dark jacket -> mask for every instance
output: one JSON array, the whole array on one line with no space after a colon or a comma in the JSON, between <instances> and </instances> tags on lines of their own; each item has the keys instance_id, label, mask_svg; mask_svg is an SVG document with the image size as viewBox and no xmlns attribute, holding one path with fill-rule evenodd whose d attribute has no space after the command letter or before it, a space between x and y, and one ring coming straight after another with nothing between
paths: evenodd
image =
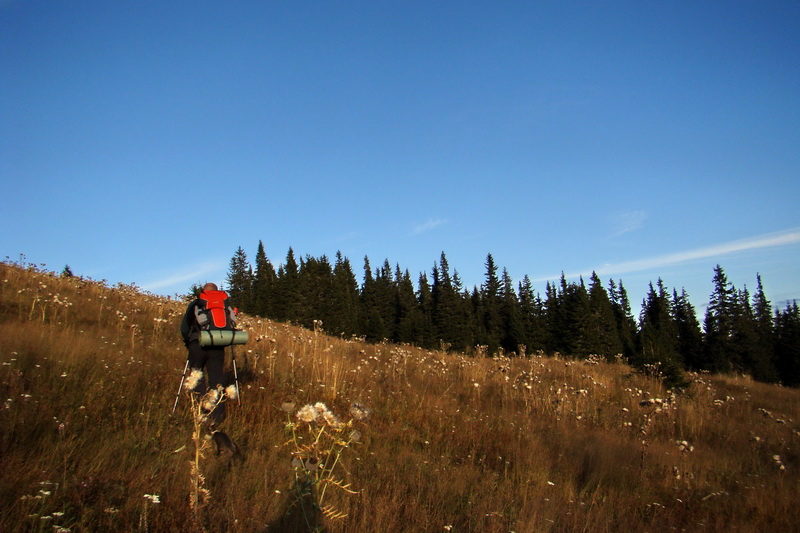
<instances>
[{"instance_id":1,"label":"dark jacket","mask_svg":"<svg viewBox=\"0 0 800 533\"><path fill-rule=\"evenodd\" d=\"M199 339L200 331L196 317L195 308L199 303L200 301L196 299L189 304L183 318L181 325L181 333L184 342L187 346L191 342Z\"/></svg>"}]
</instances>

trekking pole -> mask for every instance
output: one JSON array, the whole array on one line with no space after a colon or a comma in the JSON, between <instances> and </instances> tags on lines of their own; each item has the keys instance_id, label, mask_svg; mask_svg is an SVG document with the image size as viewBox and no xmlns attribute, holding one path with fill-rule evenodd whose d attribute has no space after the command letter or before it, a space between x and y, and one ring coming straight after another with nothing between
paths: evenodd
<instances>
[{"instance_id":1,"label":"trekking pole","mask_svg":"<svg viewBox=\"0 0 800 533\"><path fill-rule=\"evenodd\" d=\"M187 357L187 359L186 364L183 372L181 381L179 387L177 396L173 406L172 413L174 414L175 410L177 406L180 395L181 389L182 389L186 374L189 365L189 361Z\"/></svg>"},{"instance_id":2,"label":"trekking pole","mask_svg":"<svg viewBox=\"0 0 800 533\"><path fill-rule=\"evenodd\" d=\"M241 405L240 397L240 393L238 381L238 376L235 358L235 353L234 346L232 343L231 348L232 360L234 372L236 392L237 398L237 405Z\"/></svg>"}]
</instances>

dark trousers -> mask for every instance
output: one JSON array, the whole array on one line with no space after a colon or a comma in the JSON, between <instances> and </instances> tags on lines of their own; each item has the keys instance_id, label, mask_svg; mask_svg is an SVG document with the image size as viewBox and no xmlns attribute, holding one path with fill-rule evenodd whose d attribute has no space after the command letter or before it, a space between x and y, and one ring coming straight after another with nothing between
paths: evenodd
<instances>
[{"instance_id":1,"label":"dark trousers","mask_svg":"<svg viewBox=\"0 0 800 533\"><path fill-rule=\"evenodd\" d=\"M215 389L219 385L225 388L224 363L225 356L223 348L211 348L201 347L198 341L193 341L188 344L188 358L190 370L198 369L202 371L204 368L208 379L208 385L206 385L206 379L204 375L200 380L193 391L199 395L203 395L210 389ZM225 419L225 409L224 402L219 402L211 413L208 414L210 420L213 424L218 425Z\"/></svg>"}]
</instances>

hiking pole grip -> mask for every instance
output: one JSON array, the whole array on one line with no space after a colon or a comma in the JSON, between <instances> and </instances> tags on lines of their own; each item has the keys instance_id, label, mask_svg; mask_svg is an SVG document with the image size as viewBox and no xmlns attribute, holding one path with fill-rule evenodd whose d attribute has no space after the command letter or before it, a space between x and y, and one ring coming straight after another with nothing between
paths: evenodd
<instances>
[{"instance_id":1,"label":"hiking pole grip","mask_svg":"<svg viewBox=\"0 0 800 533\"><path fill-rule=\"evenodd\" d=\"M235 382L237 401L237 405L239 406L241 405L239 385L238 382L238 376L235 358L235 352L234 347L232 344L231 347L232 361L234 372Z\"/></svg>"},{"instance_id":2,"label":"hiking pole grip","mask_svg":"<svg viewBox=\"0 0 800 533\"><path fill-rule=\"evenodd\" d=\"M177 406L183 384L185 380L187 369L188 371L189 362L188 357L186 363L186 364L183 372L181 381L179 385L178 391L172 410L173 415Z\"/></svg>"}]
</instances>

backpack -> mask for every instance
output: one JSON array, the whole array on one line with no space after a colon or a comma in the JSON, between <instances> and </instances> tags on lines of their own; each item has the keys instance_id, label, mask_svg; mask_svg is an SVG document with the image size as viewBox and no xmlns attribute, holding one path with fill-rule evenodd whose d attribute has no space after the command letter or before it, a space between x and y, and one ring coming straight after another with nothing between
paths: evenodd
<instances>
[{"instance_id":1,"label":"backpack","mask_svg":"<svg viewBox=\"0 0 800 533\"><path fill-rule=\"evenodd\" d=\"M228 304L228 295L223 291L204 291L199 295L195 310L195 315L200 332L199 342L201 346L225 347L234 344L243 344L247 342L248 338L247 332L235 330L236 318L233 308Z\"/></svg>"}]
</instances>

